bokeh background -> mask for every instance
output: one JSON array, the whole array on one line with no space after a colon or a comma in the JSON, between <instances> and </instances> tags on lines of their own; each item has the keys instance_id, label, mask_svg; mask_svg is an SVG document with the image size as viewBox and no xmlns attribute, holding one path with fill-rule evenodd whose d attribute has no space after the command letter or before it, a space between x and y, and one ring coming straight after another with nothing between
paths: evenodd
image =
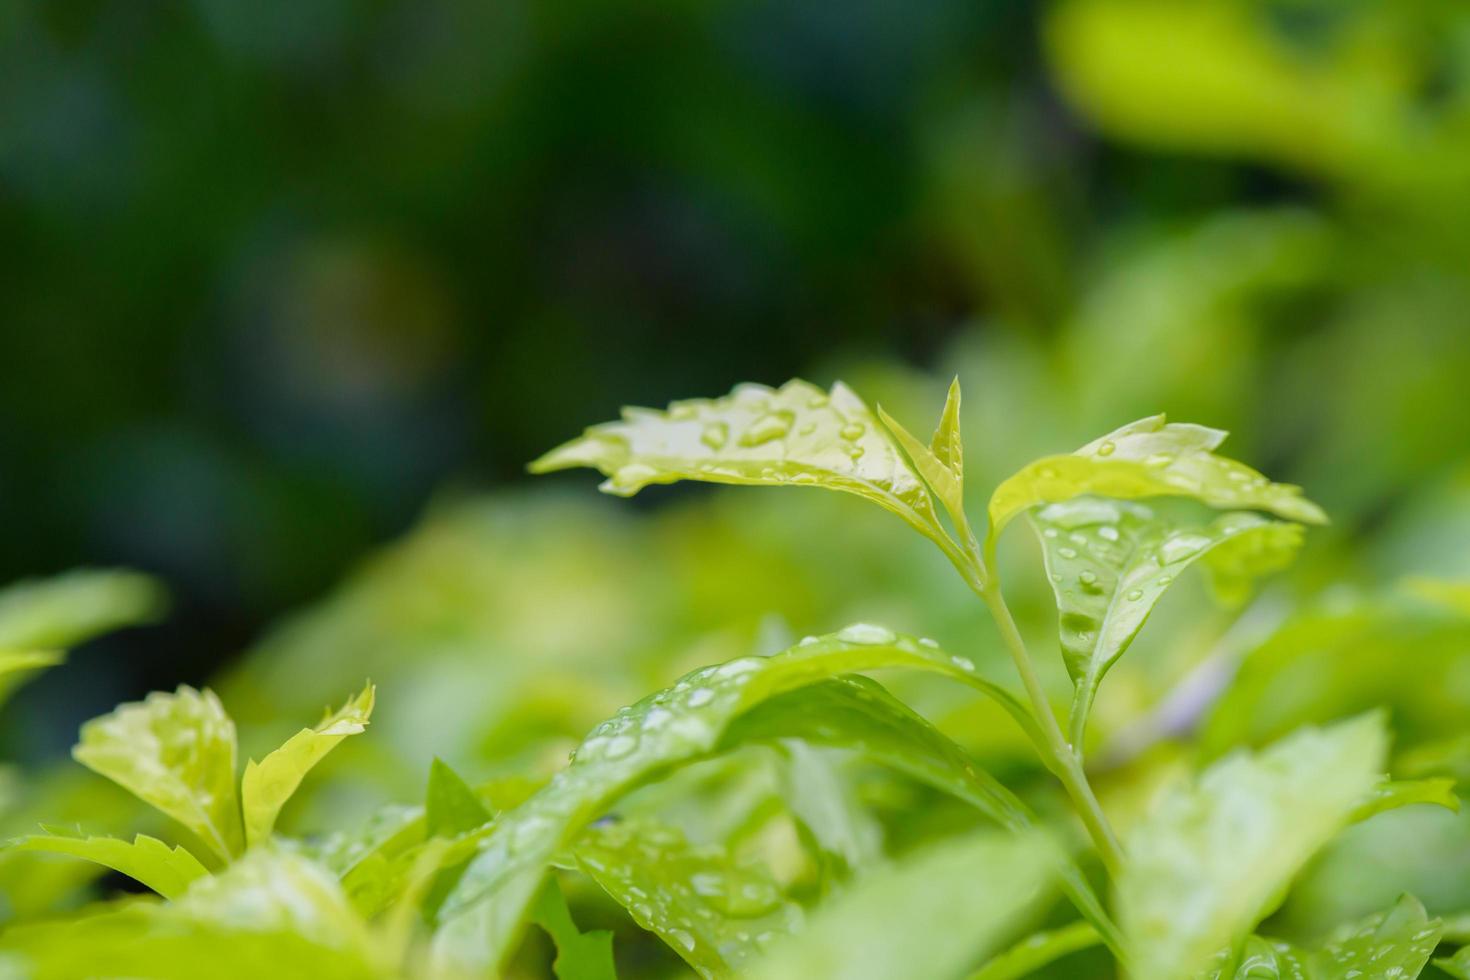
<instances>
[{"instance_id":1,"label":"bokeh background","mask_svg":"<svg viewBox=\"0 0 1470 980\"><path fill-rule=\"evenodd\" d=\"M622 406L721 393L738 381L844 380L923 431L958 373L976 495L1018 464L1154 412L1234 430L1230 450L1276 478L1302 483L1333 515L1283 589L1326 602L1387 587L1407 575L1470 576L1470 9L1452 0L1216 0L595 2L64 0L0 8L0 580L114 564L157 574L173 596L166 619L93 642L19 693L2 716L5 751L30 764L63 758L80 721L154 688L214 680L242 725L288 732L371 676L381 684L373 737L351 751L401 757L364 796L405 795L437 752L477 776L529 760L543 768L606 711L700 663L865 617L934 634L984 661L993 638L959 584L896 521L817 495L655 487L632 503L598 498L586 473L528 482L526 461ZM1185 664L1105 691L1100 725L1150 703ZM1040 586L1016 585L1021 615L1040 638L1051 614ZM1197 596L1158 613L1188 629ZM1286 719L1340 713L1352 697L1321 708L1281 710ZM1019 542L1007 549L1020 577L1036 560ZM1470 695L1455 659L1446 696ZM1188 660L1206 640L1158 649Z\"/></svg>"}]
</instances>

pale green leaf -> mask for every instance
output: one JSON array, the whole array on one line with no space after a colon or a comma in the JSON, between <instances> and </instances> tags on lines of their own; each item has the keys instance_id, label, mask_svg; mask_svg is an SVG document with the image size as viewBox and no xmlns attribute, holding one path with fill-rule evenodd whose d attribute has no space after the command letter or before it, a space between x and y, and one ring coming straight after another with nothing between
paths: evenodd
<instances>
[{"instance_id":1,"label":"pale green leaf","mask_svg":"<svg viewBox=\"0 0 1470 980\"><path fill-rule=\"evenodd\" d=\"M747 485L812 486L854 493L899 515L931 539L939 534L933 503L922 481L878 419L854 392L839 382L828 392L801 380L791 380L778 389L752 384L739 385L727 397L673 402L665 412L638 408L625 409L621 421L592 426L579 438L558 447L531 464L531 472L542 473L579 466L595 467L608 477L601 489L627 497L648 485L688 480Z\"/></svg>"},{"instance_id":2,"label":"pale green leaf","mask_svg":"<svg viewBox=\"0 0 1470 980\"><path fill-rule=\"evenodd\" d=\"M72 754L77 761L117 783L189 829L226 862L243 849L244 838L236 782L236 737L234 725L213 693L182 686L174 693L153 692L142 702L123 704L110 713L85 723Z\"/></svg>"},{"instance_id":3,"label":"pale green leaf","mask_svg":"<svg viewBox=\"0 0 1470 980\"><path fill-rule=\"evenodd\" d=\"M1381 782L1360 802L1352 814L1352 821L1359 822L1386 811L1417 804L1437 805L1455 812L1460 810L1460 801L1454 790L1455 780L1448 778L1428 778L1423 779Z\"/></svg>"},{"instance_id":4,"label":"pale green leaf","mask_svg":"<svg viewBox=\"0 0 1470 980\"><path fill-rule=\"evenodd\" d=\"M736 976L775 937L797 931L803 918L800 907L786 900L768 873L758 866L736 862L725 849L716 845L692 845L677 829L648 820L591 827L572 848L580 868L631 914L639 926L657 935L704 977Z\"/></svg>"},{"instance_id":5,"label":"pale green leaf","mask_svg":"<svg viewBox=\"0 0 1470 980\"><path fill-rule=\"evenodd\" d=\"M320 980L364 980L398 974L393 962L348 904L331 873L301 857L261 847L217 875L198 878L176 902L134 902L107 907L102 912L48 923L10 927L0 938L0 954L8 955L31 980L74 980L78 977L125 977L152 980L257 980L261 977L300 976Z\"/></svg>"},{"instance_id":6,"label":"pale green leaf","mask_svg":"<svg viewBox=\"0 0 1470 980\"><path fill-rule=\"evenodd\" d=\"M954 975L999 947L1015 930L1024 925L1045 895L1054 869L1055 850L1044 837L986 834L945 841L868 874L840 895L818 908L805 931L782 942L747 975L760 980L808 980L819 977L840 977L844 980L891 980L896 977L945 977Z\"/></svg>"},{"instance_id":7,"label":"pale green leaf","mask_svg":"<svg viewBox=\"0 0 1470 980\"><path fill-rule=\"evenodd\" d=\"M1458 980L1470 980L1470 946L1465 946L1458 950L1451 957L1441 957L1433 959L1433 965L1444 973Z\"/></svg>"},{"instance_id":8,"label":"pale green leaf","mask_svg":"<svg viewBox=\"0 0 1470 980\"><path fill-rule=\"evenodd\" d=\"M1305 728L1257 754L1238 753L1219 761L1191 784L1175 787L1129 835L1125 848L1128 858L1117 884L1117 909L1137 980L1174 980L1200 972L1216 952L1243 938L1266 915L1299 869L1350 820L1353 811L1378 783L1387 745L1382 716L1370 714L1323 729Z\"/></svg>"},{"instance_id":9,"label":"pale green leaf","mask_svg":"<svg viewBox=\"0 0 1470 980\"><path fill-rule=\"evenodd\" d=\"M1020 980L1063 956L1098 945L1102 940L1096 929L1088 922L1077 922L1065 927L1036 933L992 959L981 969L970 976L969 980Z\"/></svg>"},{"instance_id":10,"label":"pale green leaf","mask_svg":"<svg viewBox=\"0 0 1470 980\"><path fill-rule=\"evenodd\" d=\"M346 737L363 732L368 724L375 700L375 688L370 684L337 711L329 713L315 728L303 729L258 763L251 759L246 765L241 790L247 842L252 846L269 839L281 808L294 793L308 772Z\"/></svg>"},{"instance_id":11,"label":"pale green leaf","mask_svg":"<svg viewBox=\"0 0 1470 980\"><path fill-rule=\"evenodd\" d=\"M1442 928L1439 919L1429 919L1421 902L1405 894L1393 908L1339 929L1322 948L1311 956L1309 974L1313 980L1350 980L1369 977L1400 978L1416 978L1429 960L1440 940Z\"/></svg>"},{"instance_id":12,"label":"pale green leaf","mask_svg":"<svg viewBox=\"0 0 1470 980\"><path fill-rule=\"evenodd\" d=\"M166 594L156 579L135 572L100 570L74 571L51 578L17 583L0 590L0 650L55 650L70 647L105 632L125 626L152 621L162 614L167 604Z\"/></svg>"},{"instance_id":13,"label":"pale green leaf","mask_svg":"<svg viewBox=\"0 0 1470 980\"><path fill-rule=\"evenodd\" d=\"M1186 496L1220 509L1269 511L1288 520L1318 524L1326 522L1325 514L1293 485L1272 483L1250 467L1214 453L1227 434L1221 431L1191 424L1167 423L1161 414L1131 423L1085 446L1070 455L1049 456L1030 463L1000 485L992 495L989 510L993 536L997 536L1015 516L1038 505L1060 502L1084 495L1129 499L1157 496Z\"/></svg>"},{"instance_id":14,"label":"pale green leaf","mask_svg":"<svg viewBox=\"0 0 1470 980\"><path fill-rule=\"evenodd\" d=\"M959 429L959 413L960 391L957 378L951 385L939 426L929 444L924 444L878 406L877 413L881 421L903 452L914 471L918 473L944 507L963 538L968 540L972 537L964 505L963 468L963 453Z\"/></svg>"},{"instance_id":15,"label":"pale green leaf","mask_svg":"<svg viewBox=\"0 0 1470 980\"><path fill-rule=\"evenodd\" d=\"M832 679L770 698L730 723L720 747L729 748L752 741L799 739L805 743L857 750L864 757L897 770L965 802L1009 830L1021 830L1037 826L1037 817L1009 789L976 765L966 751L870 679L861 676ZM1080 869L1069 860L1060 860L1057 873L1070 900L1115 950L1121 950L1121 939Z\"/></svg>"},{"instance_id":16,"label":"pale green leaf","mask_svg":"<svg viewBox=\"0 0 1470 980\"><path fill-rule=\"evenodd\" d=\"M55 828L47 828L47 834L22 836L3 845L8 850L42 852L68 855L104 866L134 879L165 898L172 899L179 897L191 882L209 872L189 851L180 846L171 847L153 837L138 835L131 842L115 837L68 835Z\"/></svg>"},{"instance_id":17,"label":"pale green leaf","mask_svg":"<svg viewBox=\"0 0 1470 980\"><path fill-rule=\"evenodd\" d=\"M952 657L933 644L867 624L857 624L829 637L805 639L800 645L772 657L746 657L696 671L671 688L651 695L594 729L575 754L572 765L526 803L504 813L486 833L480 851L441 910L441 926L435 938L436 957L441 967L473 969L496 964L509 952L551 857L619 797L639 784L716 749L729 721L770 697L841 674L890 667L912 667L940 672L1001 699L1023 719L1027 715L1012 698L977 676L972 665Z\"/></svg>"},{"instance_id":18,"label":"pale green leaf","mask_svg":"<svg viewBox=\"0 0 1470 980\"><path fill-rule=\"evenodd\" d=\"M64 654L58 651L38 650L0 650L0 702L6 700L14 689L27 680L38 671L60 664L65 660Z\"/></svg>"},{"instance_id":19,"label":"pale green leaf","mask_svg":"<svg viewBox=\"0 0 1470 980\"><path fill-rule=\"evenodd\" d=\"M576 926L558 882L553 876L543 887L533 912L533 921L544 929L554 942L557 952L553 969L558 980L616 980L612 946L613 934L609 931L601 930L584 933Z\"/></svg>"},{"instance_id":20,"label":"pale green leaf","mask_svg":"<svg viewBox=\"0 0 1470 980\"><path fill-rule=\"evenodd\" d=\"M1252 934L1244 941L1238 956L1233 948L1226 948L1219 951L1208 968L1196 975L1195 980L1311 980L1315 975L1309 972L1306 954L1285 942Z\"/></svg>"},{"instance_id":21,"label":"pale green leaf","mask_svg":"<svg viewBox=\"0 0 1470 980\"><path fill-rule=\"evenodd\" d=\"M425 833L428 837L456 835L483 825L491 819L491 813L471 787L449 766L436 758L432 763L426 796L425 819Z\"/></svg>"},{"instance_id":22,"label":"pale green leaf","mask_svg":"<svg viewBox=\"0 0 1470 980\"><path fill-rule=\"evenodd\" d=\"M1093 700L1104 675L1128 647L1163 594L1187 567L1216 548L1235 546L1242 555L1281 548L1289 559L1300 542L1300 526L1280 524L1249 513L1229 513L1204 526L1183 525L1161 518L1141 504L1084 496L1040 508L1027 515L1038 535L1058 607L1061 648L1076 690L1070 723L1073 744L1080 747Z\"/></svg>"}]
</instances>

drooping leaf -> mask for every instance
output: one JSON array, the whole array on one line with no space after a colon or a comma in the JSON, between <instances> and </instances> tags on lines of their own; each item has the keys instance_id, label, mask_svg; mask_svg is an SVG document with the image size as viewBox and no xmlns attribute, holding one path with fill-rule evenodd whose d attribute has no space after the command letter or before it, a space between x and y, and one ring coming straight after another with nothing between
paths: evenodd
<instances>
[{"instance_id":1,"label":"drooping leaf","mask_svg":"<svg viewBox=\"0 0 1470 980\"><path fill-rule=\"evenodd\" d=\"M817 977L840 977L846 980L890 980L895 977L950 977L997 948L1015 929L1023 925L1043 897L1052 876L1054 849L1044 837L985 834L944 841L866 875L846 892L819 907L805 931L780 943L748 974L756 980L806 980Z\"/></svg>"},{"instance_id":2,"label":"drooping leaf","mask_svg":"<svg viewBox=\"0 0 1470 980\"><path fill-rule=\"evenodd\" d=\"M1322 948L1311 956L1310 976L1315 980L1350 980L1361 977L1408 978L1417 977L1431 957L1440 940L1442 923L1437 919L1430 919L1421 903L1412 896L1405 895L1391 908L1339 929Z\"/></svg>"},{"instance_id":3,"label":"drooping leaf","mask_svg":"<svg viewBox=\"0 0 1470 980\"><path fill-rule=\"evenodd\" d=\"M1454 791L1455 780L1447 778L1429 778L1425 779L1380 782L1358 805L1351 815L1352 822L1359 822L1383 812L1415 804L1433 804L1458 813L1461 803Z\"/></svg>"},{"instance_id":4,"label":"drooping leaf","mask_svg":"<svg viewBox=\"0 0 1470 980\"><path fill-rule=\"evenodd\" d=\"M584 933L576 926L559 884L554 877L545 882L531 918L551 936L557 951L553 967L557 980L616 980L612 946L613 935L610 931L600 930Z\"/></svg>"},{"instance_id":5,"label":"drooping leaf","mask_svg":"<svg viewBox=\"0 0 1470 980\"><path fill-rule=\"evenodd\" d=\"M1382 716L1370 714L1323 729L1306 728L1255 755L1236 753L1211 766L1194 784L1173 788L1129 836L1125 850L1129 858L1117 883L1117 907L1137 980L1173 980L1200 972L1216 952L1247 936L1305 862L1349 821L1353 811L1378 783L1387 745Z\"/></svg>"},{"instance_id":6,"label":"drooping leaf","mask_svg":"<svg viewBox=\"0 0 1470 980\"><path fill-rule=\"evenodd\" d=\"M450 836L474 829L490 820L492 814L469 785L449 766L436 757L432 763L426 796L425 819L425 832L428 837Z\"/></svg>"},{"instance_id":7,"label":"drooping leaf","mask_svg":"<svg viewBox=\"0 0 1470 980\"><path fill-rule=\"evenodd\" d=\"M179 897L190 883L208 872L195 856L181 846L171 847L155 838L139 834L131 842L115 837L70 835L49 827L48 833L17 838L5 843L4 848L9 850L53 853L72 856L104 866L136 880L165 898L172 899Z\"/></svg>"},{"instance_id":8,"label":"drooping leaf","mask_svg":"<svg viewBox=\"0 0 1470 980\"><path fill-rule=\"evenodd\" d=\"M760 867L736 862L725 849L714 845L694 846L675 828L645 820L590 827L572 849L580 868L631 914L640 927L654 933L704 977L732 977L747 966L772 939L798 930L803 919L800 907L786 900L769 874Z\"/></svg>"},{"instance_id":9,"label":"drooping leaf","mask_svg":"<svg viewBox=\"0 0 1470 980\"><path fill-rule=\"evenodd\" d=\"M728 397L673 402L665 412L636 408L625 409L622 420L593 426L580 437L557 448L530 464L534 474L581 466L598 468L608 479L602 484L603 491L629 497L647 485L688 480L749 485L814 486L856 494L896 513L931 539L939 533L933 502L921 479L877 418L854 392L839 382L828 392L801 380L791 380L778 389L752 384L737 386Z\"/></svg>"},{"instance_id":10,"label":"drooping leaf","mask_svg":"<svg viewBox=\"0 0 1470 980\"><path fill-rule=\"evenodd\" d=\"M307 773L346 737L363 732L368 724L374 706L375 688L371 684L335 712L329 712L315 728L303 729L258 763L252 760L247 763L241 785L244 819L247 843L253 846L269 839L281 809L294 793Z\"/></svg>"},{"instance_id":11,"label":"drooping leaf","mask_svg":"<svg viewBox=\"0 0 1470 980\"><path fill-rule=\"evenodd\" d=\"M1008 788L975 764L966 751L867 677L844 677L818 683L768 699L731 722L720 746L725 749L750 742L798 739L807 743L855 750L871 760L897 770L969 804L1001 826L1016 831L1037 826L1037 818ZM1121 940L1080 868L1065 858L1058 863L1058 878L1072 903L1115 950L1121 950Z\"/></svg>"},{"instance_id":12,"label":"drooping leaf","mask_svg":"<svg viewBox=\"0 0 1470 980\"><path fill-rule=\"evenodd\" d=\"M324 980L365 980L397 974L396 965L349 906L332 874L300 856L258 848L216 876L200 877L173 903L131 901L79 918L9 928L0 939L0 953L32 980L68 980L88 976L147 978L151 980L252 980L273 976L298 976Z\"/></svg>"},{"instance_id":13,"label":"drooping leaf","mask_svg":"<svg viewBox=\"0 0 1470 980\"><path fill-rule=\"evenodd\" d=\"M126 704L83 725L73 756L77 761L112 780L194 832L217 855L226 861L243 850L244 838L236 782L236 737L234 725L213 693L182 686L173 694L154 692L141 702Z\"/></svg>"},{"instance_id":14,"label":"drooping leaf","mask_svg":"<svg viewBox=\"0 0 1470 980\"><path fill-rule=\"evenodd\" d=\"M1061 502L1085 495L1129 499L1157 496L1186 496L1220 509L1268 511L1289 520L1315 524L1326 523L1325 514L1293 485L1272 483L1250 467L1214 453L1227 434L1222 431L1191 424L1167 423L1161 414L1133 422L1086 445L1070 455L1047 456L1027 465L996 488L989 506L992 535L998 535L1015 516L1038 505Z\"/></svg>"},{"instance_id":15,"label":"drooping leaf","mask_svg":"<svg viewBox=\"0 0 1470 980\"><path fill-rule=\"evenodd\" d=\"M1027 715L1012 698L977 676L970 666L957 661L932 644L863 623L824 638L811 638L772 658L746 657L694 672L672 687L639 701L593 731L576 752L572 765L524 804L506 812L487 831L478 854L443 907L434 943L436 960L445 968L475 969L498 963L509 951L523 923L525 909L539 887L547 861L611 803L638 784L715 750L728 723L763 700L840 674L890 667L915 667L945 674L1001 699L1022 718Z\"/></svg>"},{"instance_id":16,"label":"drooping leaf","mask_svg":"<svg viewBox=\"0 0 1470 980\"><path fill-rule=\"evenodd\" d=\"M1036 933L990 960L985 966L971 975L969 980L1020 980L1063 956L1098 945L1102 940L1096 929L1088 922L1078 922L1061 928Z\"/></svg>"},{"instance_id":17,"label":"drooping leaf","mask_svg":"<svg viewBox=\"0 0 1470 980\"><path fill-rule=\"evenodd\" d=\"M1028 516L1039 537L1059 612L1059 627L1064 661L1076 687L1070 727L1073 744L1080 746L1096 690L1107 671L1126 650L1165 591L1187 567L1216 548L1236 546L1242 554L1258 553L1261 548L1280 548L1288 559L1300 544L1301 526L1280 524L1249 513L1229 513L1204 526L1181 525L1158 517L1151 509L1137 503L1080 497L1033 510Z\"/></svg>"}]
</instances>

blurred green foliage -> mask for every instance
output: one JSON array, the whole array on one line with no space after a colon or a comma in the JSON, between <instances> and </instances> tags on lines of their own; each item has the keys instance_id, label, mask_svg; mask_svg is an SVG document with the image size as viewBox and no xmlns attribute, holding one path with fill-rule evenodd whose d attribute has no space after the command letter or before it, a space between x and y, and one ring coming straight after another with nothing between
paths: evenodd
<instances>
[{"instance_id":1,"label":"blurred green foliage","mask_svg":"<svg viewBox=\"0 0 1470 980\"><path fill-rule=\"evenodd\" d=\"M83 564L125 563L161 575L178 597L174 623L103 640L19 692L3 723L12 756L55 757L83 719L147 690L210 679L240 729L241 757L260 758L370 677L381 693L371 728L324 758L280 822L330 855L367 847L344 828L402 829L385 805L419 801L434 757L449 761L497 810L555 772L591 726L688 671L865 619L933 637L995 679L1009 666L983 611L927 545L853 500L724 491L648 491L658 506L632 510L590 495L579 476L531 490L515 484L523 462L621 405L722 392L738 379L841 378L902 420L937 418L949 376L964 378L969 502L1025 463L1157 411L1232 430L1232 453L1309 490L1334 523L1309 535L1300 561L1241 612L1217 611L1198 583L1174 589L1100 693L1093 715L1097 783L1110 817L1126 831L1170 778L1231 751L1386 705L1395 777L1470 776L1470 623L1463 591L1417 583L1470 579L1470 12L1448 0L1379 4L1317 0L1061 0L1055 3L676 4L364 3L145 6L90 0L0 11L0 226L6 323L0 330L0 569L11 578ZM780 888L802 900L824 895L845 868L973 823L964 806L842 754L819 754L827 822L765 819L791 804L790 759L755 748L638 791L628 811L667 823L666 846L747 838L788 859ZM1470 816L1414 806L1350 827L1301 874L1269 931L1316 948L1340 924L1382 912L1408 891L1439 916L1470 910ZM999 707L931 677L900 675L884 683L1049 816L1064 805ZM6 771L5 832L30 834L39 820L125 835L163 825L71 762ZM8 852L0 861L8 914L23 919L113 893L119 884L61 858ZM1070 695L1039 555L1013 539L1001 550L1009 597L1059 705ZM576 920L612 930L623 976L676 974L679 961L604 898L565 875ZM98 629L156 615L154 586L129 578L121 612L92 611ZM1110 976L1106 958L1085 948L1035 976ZM541 976L550 955L531 937L514 975ZM71 645L40 625L25 649Z\"/></svg>"}]
</instances>

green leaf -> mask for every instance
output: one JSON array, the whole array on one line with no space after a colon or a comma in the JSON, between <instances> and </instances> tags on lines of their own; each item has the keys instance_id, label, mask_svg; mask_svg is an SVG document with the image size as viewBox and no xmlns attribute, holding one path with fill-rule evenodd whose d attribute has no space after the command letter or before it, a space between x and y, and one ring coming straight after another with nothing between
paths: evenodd
<instances>
[{"instance_id":1,"label":"green leaf","mask_svg":"<svg viewBox=\"0 0 1470 980\"><path fill-rule=\"evenodd\" d=\"M208 873L204 866L189 852L181 846L171 848L160 840L139 834L131 842L114 837L69 835L48 827L48 834L22 836L4 844L6 850L56 853L83 859L106 867L132 878L168 899L178 898L190 883Z\"/></svg>"},{"instance_id":2,"label":"green leaf","mask_svg":"<svg viewBox=\"0 0 1470 980\"><path fill-rule=\"evenodd\" d=\"M972 540L972 535L964 506L963 471L963 452L959 427L960 389L957 377L951 384L939 426L928 446L920 441L879 406L876 413L903 452L913 470L917 472L944 507L964 540Z\"/></svg>"},{"instance_id":3,"label":"green leaf","mask_svg":"<svg viewBox=\"0 0 1470 980\"><path fill-rule=\"evenodd\" d=\"M260 847L217 875L198 878L176 902L164 903L135 901L107 907L99 914L8 928L0 940L0 951L31 980L67 980L87 976L150 978L154 980L251 980L271 976L311 977L315 980L358 980L395 975L392 950L384 950L349 906L332 874L302 857Z\"/></svg>"},{"instance_id":4,"label":"green leaf","mask_svg":"<svg viewBox=\"0 0 1470 980\"><path fill-rule=\"evenodd\" d=\"M1063 928L1036 933L997 956L981 969L970 976L969 980L1019 980L1062 957L1099 944L1103 940L1094 927L1086 922L1077 922Z\"/></svg>"},{"instance_id":5,"label":"green leaf","mask_svg":"<svg viewBox=\"0 0 1470 980\"><path fill-rule=\"evenodd\" d=\"M1417 977L1429 960L1440 940L1442 926L1438 919L1430 920L1421 902L1406 894L1389 910L1372 915L1337 931L1322 949L1312 955L1309 973L1313 980L1349 980L1360 977Z\"/></svg>"},{"instance_id":6,"label":"green leaf","mask_svg":"<svg viewBox=\"0 0 1470 980\"><path fill-rule=\"evenodd\" d=\"M801 380L791 380L778 389L752 384L739 385L726 397L673 402L665 412L638 408L624 409L622 420L593 426L579 438L558 447L531 464L533 474L583 466L598 468L607 478L601 490L629 497L645 486L687 480L735 484L781 486L814 486L856 494L895 513L933 540L942 535L928 490L874 413L840 381L828 392Z\"/></svg>"},{"instance_id":7,"label":"green leaf","mask_svg":"<svg viewBox=\"0 0 1470 980\"><path fill-rule=\"evenodd\" d=\"M1378 783L1387 746L1382 715L1370 714L1325 729L1303 729L1258 754L1235 753L1212 766L1193 784L1174 788L1130 834L1125 850L1129 858L1117 883L1117 907L1137 980L1174 980L1200 972L1215 953L1248 935L1306 861L1349 821L1354 810Z\"/></svg>"},{"instance_id":8,"label":"green leaf","mask_svg":"<svg viewBox=\"0 0 1470 980\"><path fill-rule=\"evenodd\" d=\"M1081 746L1093 699L1104 675L1131 643L1165 591L1187 567L1216 548L1234 545L1241 555L1257 554L1262 549L1281 549L1289 557L1300 544L1301 526L1280 524L1249 513L1227 513L1206 526L1184 525L1158 518L1152 510L1140 504L1080 496L1032 511L1028 516L1038 535L1059 611L1059 628L1063 657L1076 689L1070 724L1073 745Z\"/></svg>"},{"instance_id":9,"label":"green leaf","mask_svg":"<svg viewBox=\"0 0 1470 980\"><path fill-rule=\"evenodd\" d=\"M1086 495L1128 499L1156 496L1188 496L1218 509L1265 510L1290 520L1319 525L1327 520L1320 507L1301 496L1300 487L1273 483L1248 466L1213 453L1228 433L1194 424L1166 423L1163 414L1133 422L1067 455L1049 456L1028 464L994 490L989 509L993 539L1017 515L1033 507Z\"/></svg>"},{"instance_id":10,"label":"green leaf","mask_svg":"<svg viewBox=\"0 0 1470 980\"><path fill-rule=\"evenodd\" d=\"M489 821L493 816L471 787L442 760L435 758L432 762L426 797L425 818L425 832L428 837L451 836L474 829Z\"/></svg>"},{"instance_id":11,"label":"green leaf","mask_svg":"<svg viewBox=\"0 0 1470 980\"><path fill-rule=\"evenodd\" d=\"M294 793L307 773L346 737L363 732L368 724L375 700L375 688L370 684L336 712L329 712L315 728L303 729L257 764L253 759L247 763L242 781L243 812L247 843L253 846L269 839L281 809Z\"/></svg>"},{"instance_id":12,"label":"green leaf","mask_svg":"<svg viewBox=\"0 0 1470 980\"><path fill-rule=\"evenodd\" d=\"M841 768L842 753L792 740L780 745L784 759L782 796L805 837L811 841L825 871L832 871L842 877L858 872L881 859L883 848L883 828L876 818L864 808L848 778Z\"/></svg>"},{"instance_id":13,"label":"green leaf","mask_svg":"<svg viewBox=\"0 0 1470 980\"><path fill-rule=\"evenodd\" d=\"M173 694L154 692L141 702L121 705L111 713L85 723L72 755L77 761L118 784L188 828L225 862L242 851L244 838L236 782L236 737L234 725L213 693L182 686Z\"/></svg>"},{"instance_id":14,"label":"green leaf","mask_svg":"<svg viewBox=\"0 0 1470 980\"><path fill-rule=\"evenodd\" d=\"M813 637L774 657L746 657L693 672L671 688L651 695L594 729L575 754L572 765L522 805L506 812L487 831L479 852L441 911L441 926L435 938L435 958L443 968L479 969L497 964L510 950L551 856L629 789L717 749L728 722L770 697L841 674L890 667L912 667L940 672L996 697L1023 718L1028 717L1011 696L975 675L972 665L948 655L933 644L865 623L822 638Z\"/></svg>"},{"instance_id":15,"label":"green leaf","mask_svg":"<svg viewBox=\"0 0 1470 980\"><path fill-rule=\"evenodd\" d=\"M152 621L162 614L167 604L166 594L155 578L133 572L90 570L72 572L47 579L14 584L0 591L0 650L55 650L69 647L116 628Z\"/></svg>"},{"instance_id":16,"label":"green leaf","mask_svg":"<svg viewBox=\"0 0 1470 980\"><path fill-rule=\"evenodd\" d=\"M1470 980L1470 945L1456 951L1452 956L1435 958L1432 964L1444 973L1458 980Z\"/></svg>"},{"instance_id":17,"label":"green leaf","mask_svg":"<svg viewBox=\"0 0 1470 980\"><path fill-rule=\"evenodd\" d=\"M844 980L889 980L896 977L950 977L998 947L1012 931L1025 923L1044 894L1053 871L1054 849L1044 837L985 834L941 842L866 875L844 893L819 908L805 931L784 941L748 974L756 980L807 980L818 977L840 977Z\"/></svg>"},{"instance_id":18,"label":"green leaf","mask_svg":"<svg viewBox=\"0 0 1470 980\"><path fill-rule=\"evenodd\" d=\"M731 722L720 745L726 750L748 742L799 739L805 743L857 750L866 758L897 770L965 802L1005 828L1018 831L1036 827L1039 820L1019 798L987 772L977 767L966 751L868 677L835 678L770 698ZM1122 941L1080 869L1069 860L1059 861L1059 877L1070 900L1115 950L1121 950Z\"/></svg>"},{"instance_id":19,"label":"green leaf","mask_svg":"<svg viewBox=\"0 0 1470 980\"><path fill-rule=\"evenodd\" d=\"M555 943L557 954L553 967L557 980L616 980L612 946L613 933L604 930L582 933L576 926L559 885L553 876L543 887L533 913L533 920L545 930Z\"/></svg>"},{"instance_id":20,"label":"green leaf","mask_svg":"<svg viewBox=\"0 0 1470 980\"><path fill-rule=\"evenodd\" d=\"M14 651L0 650L0 702L6 700L14 689L27 680L37 671L58 665L64 661L64 654L58 651L30 650Z\"/></svg>"},{"instance_id":21,"label":"green leaf","mask_svg":"<svg viewBox=\"0 0 1470 980\"><path fill-rule=\"evenodd\" d=\"M1196 976L1195 980L1260 980L1267 977L1276 980L1308 980L1315 975L1308 972L1308 965L1305 954L1288 943L1252 934L1243 942L1238 958L1233 948L1221 949L1214 958L1211 966Z\"/></svg>"},{"instance_id":22,"label":"green leaf","mask_svg":"<svg viewBox=\"0 0 1470 980\"><path fill-rule=\"evenodd\" d=\"M1437 805L1455 812L1460 810L1460 801L1454 790L1455 780L1448 778L1431 778L1426 779L1380 782L1358 805L1351 815L1352 822L1360 822L1382 812L1416 804L1428 804Z\"/></svg>"},{"instance_id":23,"label":"green leaf","mask_svg":"<svg viewBox=\"0 0 1470 980\"><path fill-rule=\"evenodd\" d=\"M706 977L732 977L745 968L773 938L798 930L803 919L800 907L786 900L768 873L758 866L737 863L724 848L716 845L692 846L677 829L650 821L590 827L572 849L580 868L631 914L639 926L657 935L697 972Z\"/></svg>"}]
</instances>

